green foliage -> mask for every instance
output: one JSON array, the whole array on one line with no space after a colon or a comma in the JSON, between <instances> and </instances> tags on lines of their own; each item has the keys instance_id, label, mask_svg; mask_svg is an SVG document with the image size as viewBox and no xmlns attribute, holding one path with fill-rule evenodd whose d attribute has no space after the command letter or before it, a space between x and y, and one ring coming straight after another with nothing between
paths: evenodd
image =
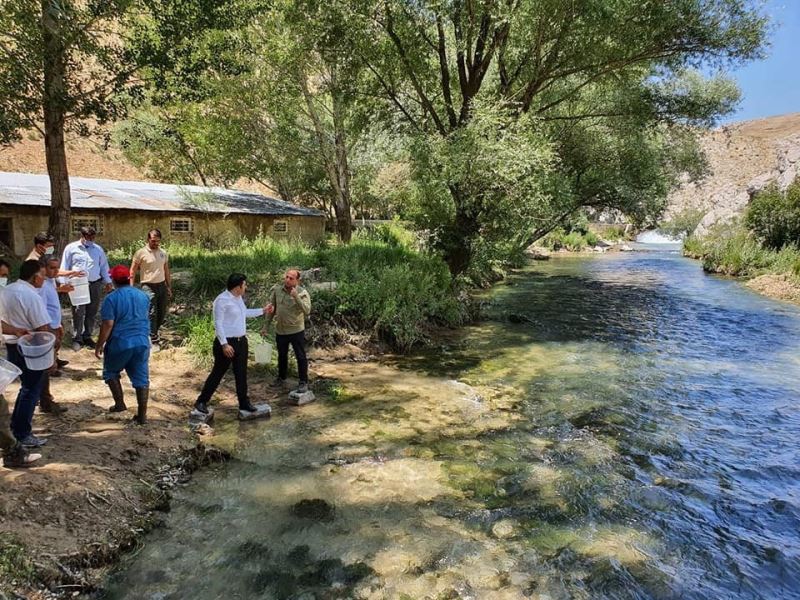
<instances>
[{"instance_id":1,"label":"green foliage","mask_svg":"<svg viewBox=\"0 0 800 600\"><path fill-rule=\"evenodd\" d=\"M704 270L729 275L751 277L764 272L774 266L776 261L776 253L764 248L744 227L737 223L720 225L711 230L707 236L701 240L691 237L684 243L684 252L702 259Z\"/></svg>"},{"instance_id":2,"label":"green foliage","mask_svg":"<svg viewBox=\"0 0 800 600\"><path fill-rule=\"evenodd\" d=\"M658 229L665 235L676 238L689 236L697 227L704 216L704 212L699 209L693 209L689 208L671 217L669 221L662 222L658 225Z\"/></svg>"},{"instance_id":3,"label":"green foliage","mask_svg":"<svg viewBox=\"0 0 800 600\"><path fill-rule=\"evenodd\" d=\"M774 184L765 190L756 194L745 213L744 222L747 227L766 247L777 250L787 245L800 245L800 179L790 185L785 192L781 192Z\"/></svg>"},{"instance_id":4,"label":"green foliage","mask_svg":"<svg viewBox=\"0 0 800 600\"><path fill-rule=\"evenodd\" d=\"M186 337L188 347L202 364L210 360L214 333L209 303L224 287L228 274L237 271L247 274L249 283L248 304L257 306L266 303L269 289L281 280L282 273L289 267L301 268L322 267L327 279L338 282L337 291L312 291L312 321L322 326L340 324L354 331L368 332L400 351L406 351L425 340L431 325L455 325L463 322L467 316L456 296L458 291L444 263L438 257L419 253L406 244L409 233L393 223L387 230L400 238L390 237L389 243L373 239L355 239L350 245L310 248L297 242L280 242L262 237L211 251L203 247L174 243L167 246L173 271L190 270L192 277L190 293L193 309L180 320L178 327Z\"/></svg>"},{"instance_id":5,"label":"green foliage","mask_svg":"<svg viewBox=\"0 0 800 600\"><path fill-rule=\"evenodd\" d=\"M35 573L35 566L28 556L25 548L10 536L4 534L2 542L0 540L0 596L5 591L12 592L4 589L4 584L15 582L20 584L32 581Z\"/></svg>"}]
</instances>

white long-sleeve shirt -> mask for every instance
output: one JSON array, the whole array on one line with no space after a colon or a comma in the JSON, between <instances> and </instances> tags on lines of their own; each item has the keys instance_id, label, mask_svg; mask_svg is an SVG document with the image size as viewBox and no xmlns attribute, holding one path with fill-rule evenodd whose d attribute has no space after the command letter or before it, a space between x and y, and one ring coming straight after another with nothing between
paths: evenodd
<instances>
[{"instance_id":1,"label":"white long-sleeve shirt","mask_svg":"<svg viewBox=\"0 0 800 600\"><path fill-rule=\"evenodd\" d=\"M241 296L234 296L231 292L226 290L216 297L213 304L213 317L216 336L222 346L227 344L227 338L244 336L246 332L246 318L252 318L264 315L261 308L247 309Z\"/></svg>"}]
</instances>

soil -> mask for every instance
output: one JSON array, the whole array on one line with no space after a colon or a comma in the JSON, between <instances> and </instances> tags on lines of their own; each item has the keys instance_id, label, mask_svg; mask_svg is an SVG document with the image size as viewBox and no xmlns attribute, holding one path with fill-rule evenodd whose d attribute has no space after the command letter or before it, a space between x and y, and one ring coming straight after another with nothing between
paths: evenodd
<instances>
[{"instance_id":1,"label":"soil","mask_svg":"<svg viewBox=\"0 0 800 600\"><path fill-rule=\"evenodd\" d=\"M789 275L783 274L766 274L750 280L746 283L747 287L755 291L770 297L791 302L796 304L800 304L800 282L795 278Z\"/></svg>"},{"instance_id":2,"label":"soil","mask_svg":"<svg viewBox=\"0 0 800 600\"><path fill-rule=\"evenodd\" d=\"M136 405L134 391L123 376L128 412L115 414L106 411L113 401L101 377L101 363L90 350L61 349L60 358L70 361L60 377L51 379L51 390L57 401L69 410L59 417L35 412L34 434L49 439L37 468L17 470L0 468L0 593L13 592L33 600L90 590L100 583L121 552L133 546L140 535L159 522L158 510L168 510L168 488L188 481L189 473L204 461L225 458L225 452L211 452L202 442L212 438L195 436L189 428L187 416L208 371L196 368L184 348L167 348L151 355L151 391L147 426L130 424ZM232 377L226 377L215 398L216 421L236 419L236 403ZM32 565L34 573L27 581L15 581L13 568L4 570L4 553L10 544L22 546L25 564ZM276 395L267 385L271 375L263 368L251 368L249 373L250 395L253 401L275 401ZM320 356L317 360L358 357L357 347L334 356ZM4 392L12 405L18 389L16 382Z\"/></svg>"}]
</instances>

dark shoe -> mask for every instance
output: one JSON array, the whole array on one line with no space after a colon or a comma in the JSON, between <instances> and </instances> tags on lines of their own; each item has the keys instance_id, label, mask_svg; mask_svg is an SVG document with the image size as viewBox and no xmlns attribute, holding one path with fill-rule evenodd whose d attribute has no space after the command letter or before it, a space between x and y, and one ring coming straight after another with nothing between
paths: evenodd
<instances>
[{"instance_id":1,"label":"dark shoe","mask_svg":"<svg viewBox=\"0 0 800 600\"><path fill-rule=\"evenodd\" d=\"M39 438L32 434L29 434L27 437L20 441L20 445L27 447L40 447L45 445L48 440L43 438Z\"/></svg>"},{"instance_id":2,"label":"dark shoe","mask_svg":"<svg viewBox=\"0 0 800 600\"><path fill-rule=\"evenodd\" d=\"M279 377L276 377L269 385L274 388L282 388L286 385L286 380Z\"/></svg>"},{"instance_id":3,"label":"dark shoe","mask_svg":"<svg viewBox=\"0 0 800 600\"><path fill-rule=\"evenodd\" d=\"M7 468L27 468L32 467L34 462L40 459L42 455L37 453L32 453L30 452L20 444L3 458L3 465Z\"/></svg>"},{"instance_id":4,"label":"dark shoe","mask_svg":"<svg viewBox=\"0 0 800 600\"><path fill-rule=\"evenodd\" d=\"M114 406L109 407L108 411L113 413L118 412L123 412L127 410L127 408L124 402L124 393L119 379L113 379L106 382L112 394L112 397L114 401Z\"/></svg>"},{"instance_id":5,"label":"dark shoe","mask_svg":"<svg viewBox=\"0 0 800 600\"><path fill-rule=\"evenodd\" d=\"M306 382L301 382L298 387L295 391L299 394L303 394L309 391L308 383Z\"/></svg>"},{"instance_id":6,"label":"dark shoe","mask_svg":"<svg viewBox=\"0 0 800 600\"><path fill-rule=\"evenodd\" d=\"M257 408L250 403L249 403L245 405L240 405L239 408L240 411L255 412L257 411Z\"/></svg>"},{"instance_id":7,"label":"dark shoe","mask_svg":"<svg viewBox=\"0 0 800 600\"><path fill-rule=\"evenodd\" d=\"M146 415L149 396L149 387L136 388L137 406L137 415L134 419L135 422L140 425L145 425L147 420Z\"/></svg>"},{"instance_id":8,"label":"dark shoe","mask_svg":"<svg viewBox=\"0 0 800 600\"><path fill-rule=\"evenodd\" d=\"M68 408L59 404L51 399L46 400L42 399L40 402L40 412L47 414L59 415L67 412Z\"/></svg>"},{"instance_id":9,"label":"dark shoe","mask_svg":"<svg viewBox=\"0 0 800 600\"><path fill-rule=\"evenodd\" d=\"M69 364L70 361L67 360L57 359L57 364L58 368L62 368Z\"/></svg>"},{"instance_id":10,"label":"dark shoe","mask_svg":"<svg viewBox=\"0 0 800 600\"><path fill-rule=\"evenodd\" d=\"M95 341L90 338L85 338L83 341L83 345L88 348L93 349L95 349L96 345Z\"/></svg>"},{"instance_id":11,"label":"dark shoe","mask_svg":"<svg viewBox=\"0 0 800 600\"><path fill-rule=\"evenodd\" d=\"M194 406L194 409L201 413L208 414L209 412L208 408L206 404L206 403L197 401Z\"/></svg>"}]
</instances>

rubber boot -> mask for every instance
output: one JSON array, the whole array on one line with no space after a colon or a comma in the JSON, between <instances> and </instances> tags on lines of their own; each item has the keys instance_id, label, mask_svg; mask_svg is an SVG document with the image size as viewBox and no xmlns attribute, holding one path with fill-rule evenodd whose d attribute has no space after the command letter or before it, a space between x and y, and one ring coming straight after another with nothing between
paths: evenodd
<instances>
[{"instance_id":1,"label":"rubber boot","mask_svg":"<svg viewBox=\"0 0 800 600\"><path fill-rule=\"evenodd\" d=\"M146 417L149 394L149 387L141 387L136 389L137 404L138 408L137 415L133 420L140 425L146 425Z\"/></svg>"},{"instance_id":2,"label":"rubber boot","mask_svg":"<svg viewBox=\"0 0 800 600\"><path fill-rule=\"evenodd\" d=\"M127 410L127 408L124 402L124 394L120 379L113 379L106 382L112 394L112 397L114 401L114 405L108 408L108 412L123 412Z\"/></svg>"}]
</instances>

